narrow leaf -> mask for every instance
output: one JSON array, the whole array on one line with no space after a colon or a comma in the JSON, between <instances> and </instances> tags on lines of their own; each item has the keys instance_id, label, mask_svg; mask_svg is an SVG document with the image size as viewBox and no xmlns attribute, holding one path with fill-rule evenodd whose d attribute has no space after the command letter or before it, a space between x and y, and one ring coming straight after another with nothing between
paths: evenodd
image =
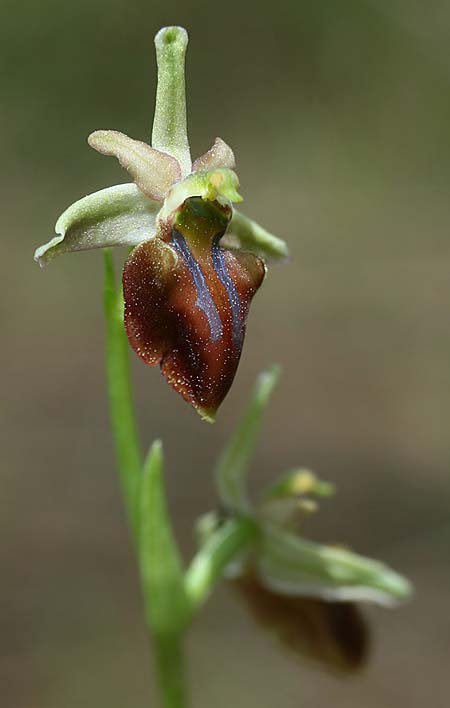
<instances>
[{"instance_id":1,"label":"narrow leaf","mask_svg":"<svg viewBox=\"0 0 450 708\"><path fill-rule=\"evenodd\" d=\"M149 623L156 633L167 633L178 632L187 619L187 602L184 590L183 568L171 524L165 494L163 474L163 453L161 441L155 441L150 450L143 471L140 496L140 566Z\"/></svg>"},{"instance_id":2,"label":"narrow leaf","mask_svg":"<svg viewBox=\"0 0 450 708\"><path fill-rule=\"evenodd\" d=\"M261 427L263 415L280 374L280 368L275 366L266 372L260 375L256 383L252 397L248 406L228 444L218 462L215 473L219 495L224 506L231 510L245 513L250 510L250 504L247 493L247 473L249 461L255 447L257 436Z\"/></svg>"}]
</instances>

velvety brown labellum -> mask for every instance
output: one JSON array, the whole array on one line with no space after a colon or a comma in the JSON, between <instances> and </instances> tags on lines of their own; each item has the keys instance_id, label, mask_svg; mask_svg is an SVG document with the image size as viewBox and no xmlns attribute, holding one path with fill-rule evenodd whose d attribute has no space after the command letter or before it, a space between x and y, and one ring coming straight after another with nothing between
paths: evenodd
<instances>
[{"instance_id":1,"label":"velvety brown labellum","mask_svg":"<svg viewBox=\"0 0 450 708\"><path fill-rule=\"evenodd\" d=\"M369 635L366 624L356 605L349 602L330 602L315 598L282 595L270 591L263 587L253 575L249 574L233 582L239 593L245 600L256 620L275 634L285 647L304 657L317 661L333 672L345 672L354 671L362 667L367 657Z\"/></svg>"},{"instance_id":2,"label":"velvety brown labellum","mask_svg":"<svg viewBox=\"0 0 450 708\"><path fill-rule=\"evenodd\" d=\"M231 216L230 209L195 197L187 200L176 216L173 224L167 223L158 236L138 246L126 262L123 275L125 306L125 325L132 348L149 365L160 363L162 373L170 384L206 418L212 420L216 410L226 395L233 381L242 349L248 311L252 297L261 284L265 273L264 262L250 253L226 251L218 245Z\"/></svg>"}]
</instances>

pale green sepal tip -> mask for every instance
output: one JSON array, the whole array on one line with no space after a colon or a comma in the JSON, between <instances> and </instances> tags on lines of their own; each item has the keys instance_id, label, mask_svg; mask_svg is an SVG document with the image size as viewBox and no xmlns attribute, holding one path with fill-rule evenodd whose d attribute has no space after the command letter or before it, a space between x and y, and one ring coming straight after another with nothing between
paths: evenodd
<instances>
[{"instance_id":1,"label":"pale green sepal tip","mask_svg":"<svg viewBox=\"0 0 450 708\"><path fill-rule=\"evenodd\" d=\"M250 251L266 260L283 262L289 258L289 252L287 244L283 240L272 234L265 229L256 222L238 211L234 209L229 228L229 232L224 238L222 242L230 247L235 247Z\"/></svg>"},{"instance_id":2,"label":"pale green sepal tip","mask_svg":"<svg viewBox=\"0 0 450 708\"><path fill-rule=\"evenodd\" d=\"M162 205L146 197L133 183L127 183L100 190L79 200L66 209L56 222L55 229L57 235L47 243L37 248L33 258L43 267L56 256L62 253L115 246L134 246L154 236L156 229L156 217Z\"/></svg>"},{"instance_id":3,"label":"pale green sepal tip","mask_svg":"<svg viewBox=\"0 0 450 708\"><path fill-rule=\"evenodd\" d=\"M257 379L254 391L255 402L260 406L264 408L267 405L281 374L281 367L276 364L266 371L261 373Z\"/></svg>"},{"instance_id":4,"label":"pale green sepal tip","mask_svg":"<svg viewBox=\"0 0 450 708\"><path fill-rule=\"evenodd\" d=\"M214 424L216 420L216 412L215 410L198 407L197 409L196 409L202 420L211 424Z\"/></svg>"},{"instance_id":5,"label":"pale green sepal tip","mask_svg":"<svg viewBox=\"0 0 450 708\"><path fill-rule=\"evenodd\" d=\"M185 28L178 26L167 26L160 29L155 36L154 41L156 49L159 52L165 51L168 48L173 51L174 50L183 53L185 52L188 44L188 34Z\"/></svg>"}]
</instances>

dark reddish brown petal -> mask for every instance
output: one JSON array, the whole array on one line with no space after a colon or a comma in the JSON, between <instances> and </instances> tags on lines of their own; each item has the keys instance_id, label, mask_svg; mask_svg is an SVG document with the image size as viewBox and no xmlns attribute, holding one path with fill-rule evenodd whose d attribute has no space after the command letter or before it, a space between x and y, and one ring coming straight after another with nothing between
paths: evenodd
<instances>
[{"instance_id":1,"label":"dark reddish brown petal","mask_svg":"<svg viewBox=\"0 0 450 708\"><path fill-rule=\"evenodd\" d=\"M252 254L225 251L219 247L218 240L192 242L174 229L166 234L164 242L159 236L137 247L126 262L123 275L125 306L125 325L131 346L144 361L151 365L160 363L162 373L175 390L194 406L205 419L213 420L216 411L232 384L242 349L248 311L251 299L263 280L265 271L262 261Z\"/></svg>"},{"instance_id":2,"label":"dark reddish brown petal","mask_svg":"<svg viewBox=\"0 0 450 708\"><path fill-rule=\"evenodd\" d=\"M368 628L356 605L349 602L329 602L316 598L283 595L272 592L263 587L254 575L250 573L232 583L244 599L255 619L274 634L288 649L303 657L317 661L333 672L350 672L360 669L367 659L369 636Z\"/></svg>"}]
</instances>

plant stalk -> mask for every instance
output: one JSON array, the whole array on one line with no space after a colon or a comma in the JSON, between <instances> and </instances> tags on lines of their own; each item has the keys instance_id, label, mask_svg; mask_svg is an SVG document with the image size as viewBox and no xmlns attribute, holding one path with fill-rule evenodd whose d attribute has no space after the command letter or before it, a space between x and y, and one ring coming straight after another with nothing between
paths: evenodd
<instances>
[{"instance_id":1,"label":"plant stalk","mask_svg":"<svg viewBox=\"0 0 450 708\"><path fill-rule=\"evenodd\" d=\"M139 524L139 489L142 465L142 455L137 430L130 377L129 347L123 323L123 298L121 289L116 288L113 259L110 250L104 249L105 269L104 292L104 308L106 324L106 366L107 386L111 424L125 504L127 513L135 544L138 544Z\"/></svg>"},{"instance_id":2,"label":"plant stalk","mask_svg":"<svg viewBox=\"0 0 450 708\"><path fill-rule=\"evenodd\" d=\"M187 708L188 704L186 686L186 676L182 638L179 634L173 635L161 635L156 634L153 638L153 647L155 664L161 698L164 708Z\"/></svg>"}]
</instances>

